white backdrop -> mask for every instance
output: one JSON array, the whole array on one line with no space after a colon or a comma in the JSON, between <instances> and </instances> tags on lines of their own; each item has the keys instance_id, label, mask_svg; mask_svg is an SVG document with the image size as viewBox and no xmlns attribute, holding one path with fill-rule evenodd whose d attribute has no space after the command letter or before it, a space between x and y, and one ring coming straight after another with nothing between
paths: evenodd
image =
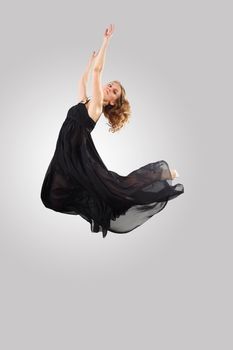
<instances>
[{"instance_id":1,"label":"white backdrop","mask_svg":"<svg viewBox=\"0 0 233 350\"><path fill-rule=\"evenodd\" d=\"M229 1L145 1L138 3L118 1L111 2L44 1L40 2L26 1L5 3L1 9L1 105L1 245L0 263L1 275L1 328L0 347L5 350L98 349L104 350L153 349L163 350L232 349L232 236L230 226L232 155L230 151L232 108L232 19ZM98 233L90 233L90 225L80 217L62 214L45 208L40 199L42 181L54 151L59 131L69 108L78 102L78 81L85 68L91 52L99 49L105 29L111 23L115 23L115 31L108 48L103 76L103 83L116 79L123 84L132 107L131 122L117 134L109 133L105 118L101 117L92 133L92 138L101 157L109 169L124 175L145 164L163 159L181 175L176 181L184 184L184 194L169 202L164 210L130 233L120 235L109 232L105 239ZM92 95L90 83L88 95Z\"/></svg>"}]
</instances>

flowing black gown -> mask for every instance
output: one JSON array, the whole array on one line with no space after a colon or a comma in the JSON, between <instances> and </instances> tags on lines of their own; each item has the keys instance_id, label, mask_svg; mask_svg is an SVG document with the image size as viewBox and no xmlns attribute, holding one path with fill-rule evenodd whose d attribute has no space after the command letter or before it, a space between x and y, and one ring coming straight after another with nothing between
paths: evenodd
<instances>
[{"instance_id":1,"label":"flowing black gown","mask_svg":"<svg viewBox=\"0 0 233 350\"><path fill-rule=\"evenodd\" d=\"M119 233L126 233L135 229L164 208L169 200L173 199L184 192L183 184L172 185L172 179L169 167L166 161L162 160L145 165L133 171L126 176L122 176L113 171L108 170L97 151L90 134L97 123L89 116L86 104L88 100L84 103L80 102L69 109L59 133L54 154L47 169L41 189L41 199L45 207L61 213L79 215L90 223L91 232L101 232L104 238L108 231Z\"/></svg>"}]
</instances>

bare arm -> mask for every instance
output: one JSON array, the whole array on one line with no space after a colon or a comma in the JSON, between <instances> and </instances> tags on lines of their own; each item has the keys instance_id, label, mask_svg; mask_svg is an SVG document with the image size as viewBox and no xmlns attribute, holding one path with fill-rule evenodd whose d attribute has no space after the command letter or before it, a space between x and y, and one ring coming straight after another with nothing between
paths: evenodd
<instances>
[{"instance_id":1,"label":"bare arm","mask_svg":"<svg viewBox=\"0 0 233 350\"><path fill-rule=\"evenodd\" d=\"M86 89L88 80L89 78L90 72L93 68L93 101L95 100L99 102L99 104L101 104L102 96L101 84L100 75L96 76L95 72L101 72L103 69L104 64L105 60L106 50L110 39L112 35L114 26L110 25L105 31L102 45L97 54L94 51L90 58L84 73L79 81L79 97L81 101L85 101L87 98L87 89Z\"/></svg>"},{"instance_id":2,"label":"bare arm","mask_svg":"<svg viewBox=\"0 0 233 350\"><path fill-rule=\"evenodd\" d=\"M82 100L86 100L87 98L87 84L89 79L90 73L93 68L94 60L96 59L96 55L95 51L94 51L89 60L85 70L82 76L79 81L78 85L79 95L79 99Z\"/></svg>"},{"instance_id":3,"label":"bare arm","mask_svg":"<svg viewBox=\"0 0 233 350\"><path fill-rule=\"evenodd\" d=\"M106 55L106 50L108 46L109 42L109 40L108 38L104 38L102 44L101 48L100 49L96 58L95 63L93 68L94 72L95 70L102 71L104 67Z\"/></svg>"},{"instance_id":4,"label":"bare arm","mask_svg":"<svg viewBox=\"0 0 233 350\"><path fill-rule=\"evenodd\" d=\"M94 67L93 70L96 71L102 71L104 67L105 60L106 54L106 50L107 48L114 29L114 26L110 25L105 31L103 40L102 45L98 53L94 63Z\"/></svg>"},{"instance_id":5,"label":"bare arm","mask_svg":"<svg viewBox=\"0 0 233 350\"><path fill-rule=\"evenodd\" d=\"M82 77L79 81L78 90L78 99L84 102L87 98L87 92L86 85L87 85L85 80Z\"/></svg>"}]
</instances>

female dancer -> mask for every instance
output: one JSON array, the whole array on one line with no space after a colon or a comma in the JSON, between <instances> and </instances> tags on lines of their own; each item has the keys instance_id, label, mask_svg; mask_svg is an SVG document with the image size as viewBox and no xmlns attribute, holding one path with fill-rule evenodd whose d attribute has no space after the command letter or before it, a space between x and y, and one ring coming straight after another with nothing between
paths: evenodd
<instances>
[{"instance_id":1,"label":"female dancer","mask_svg":"<svg viewBox=\"0 0 233 350\"><path fill-rule=\"evenodd\" d=\"M54 154L46 173L41 190L41 200L46 207L58 212L80 216L90 223L91 232L102 232L104 238L108 231L119 233L124 233L132 231L164 208L168 201L175 198L184 192L183 184L172 185L172 180L179 175L175 169L170 169L166 161L162 160L147 164L133 171L126 176L122 176L108 169L98 153L92 140L91 133L102 113L108 120L110 127L109 131L115 132L120 130L129 120L131 113L130 105L124 88L118 80L114 80L103 86L101 81L107 48L115 27L111 24L105 31L102 45L98 53L91 56L86 70L79 82L79 96L80 102L69 109L59 133ZM91 99L87 97L86 87L89 75L92 69L93 86Z\"/></svg>"}]
</instances>

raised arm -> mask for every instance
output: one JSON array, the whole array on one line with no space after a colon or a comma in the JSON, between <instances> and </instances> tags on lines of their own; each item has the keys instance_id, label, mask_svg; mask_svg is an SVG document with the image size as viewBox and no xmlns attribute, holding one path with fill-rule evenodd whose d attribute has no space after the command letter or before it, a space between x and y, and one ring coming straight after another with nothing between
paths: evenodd
<instances>
[{"instance_id":1,"label":"raised arm","mask_svg":"<svg viewBox=\"0 0 233 350\"><path fill-rule=\"evenodd\" d=\"M78 96L79 100L84 101L87 99L87 84L89 79L90 73L93 67L95 58L96 58L97 53L96 55L95 51L94 51L89 59L88 63L84 72L82 76L79 81L78 86Z\"/></svg>"},{"instance_id":2,"label":"raised arm","mask_svg":"<svg viewBox=\"0 0 233 350\"><path fill-rule=\"evenodd\" d=\"M94 66L93 71L102 71L104 67L105 60L106 54L106 50L108 46L110 37L112 36L114 29L114 25L110 25L105 31L103 40L102 45L96 57L94 62Z\"/></svg>"},{"instance_id":3,"label":"raised arm","mask_svg":"<svg viewBox=\"0 0 233 350\"><path fill-rule=\"evenodd\" d=\"M100 115L100 114L102 110L103 99L102 78L102 73L105 61L106 51L107 48L111 37L113 32L113 27L111 24L110 27L105 30L104 36L103 40L102 45L94 61L94 65L92 75L93 79L92 84L92 97L90 105L90 112L91 114L93 110L93 115Z\"/></svg>"},{"instance_id":4,"label":"raised arm","mask_svg":"<svg viewBox=\"0 0 233 350\"><path fill-rule=\"evenodd\" d=\"M105 60L107 46L108 46L110 38L112 35L114 29L114 25L110 25L105 31L103 40L102 45L97 53L94 51L89 60L86 68L83 75L79 81L79 99L85 102L87 98L87 85L90 73L93 68L93 84L92 99L93 103L97 103L97 105L100 105L102 100L102 88L101 83L102 85L100 73L103 69Z\"/></svg>"}]
</instances>

